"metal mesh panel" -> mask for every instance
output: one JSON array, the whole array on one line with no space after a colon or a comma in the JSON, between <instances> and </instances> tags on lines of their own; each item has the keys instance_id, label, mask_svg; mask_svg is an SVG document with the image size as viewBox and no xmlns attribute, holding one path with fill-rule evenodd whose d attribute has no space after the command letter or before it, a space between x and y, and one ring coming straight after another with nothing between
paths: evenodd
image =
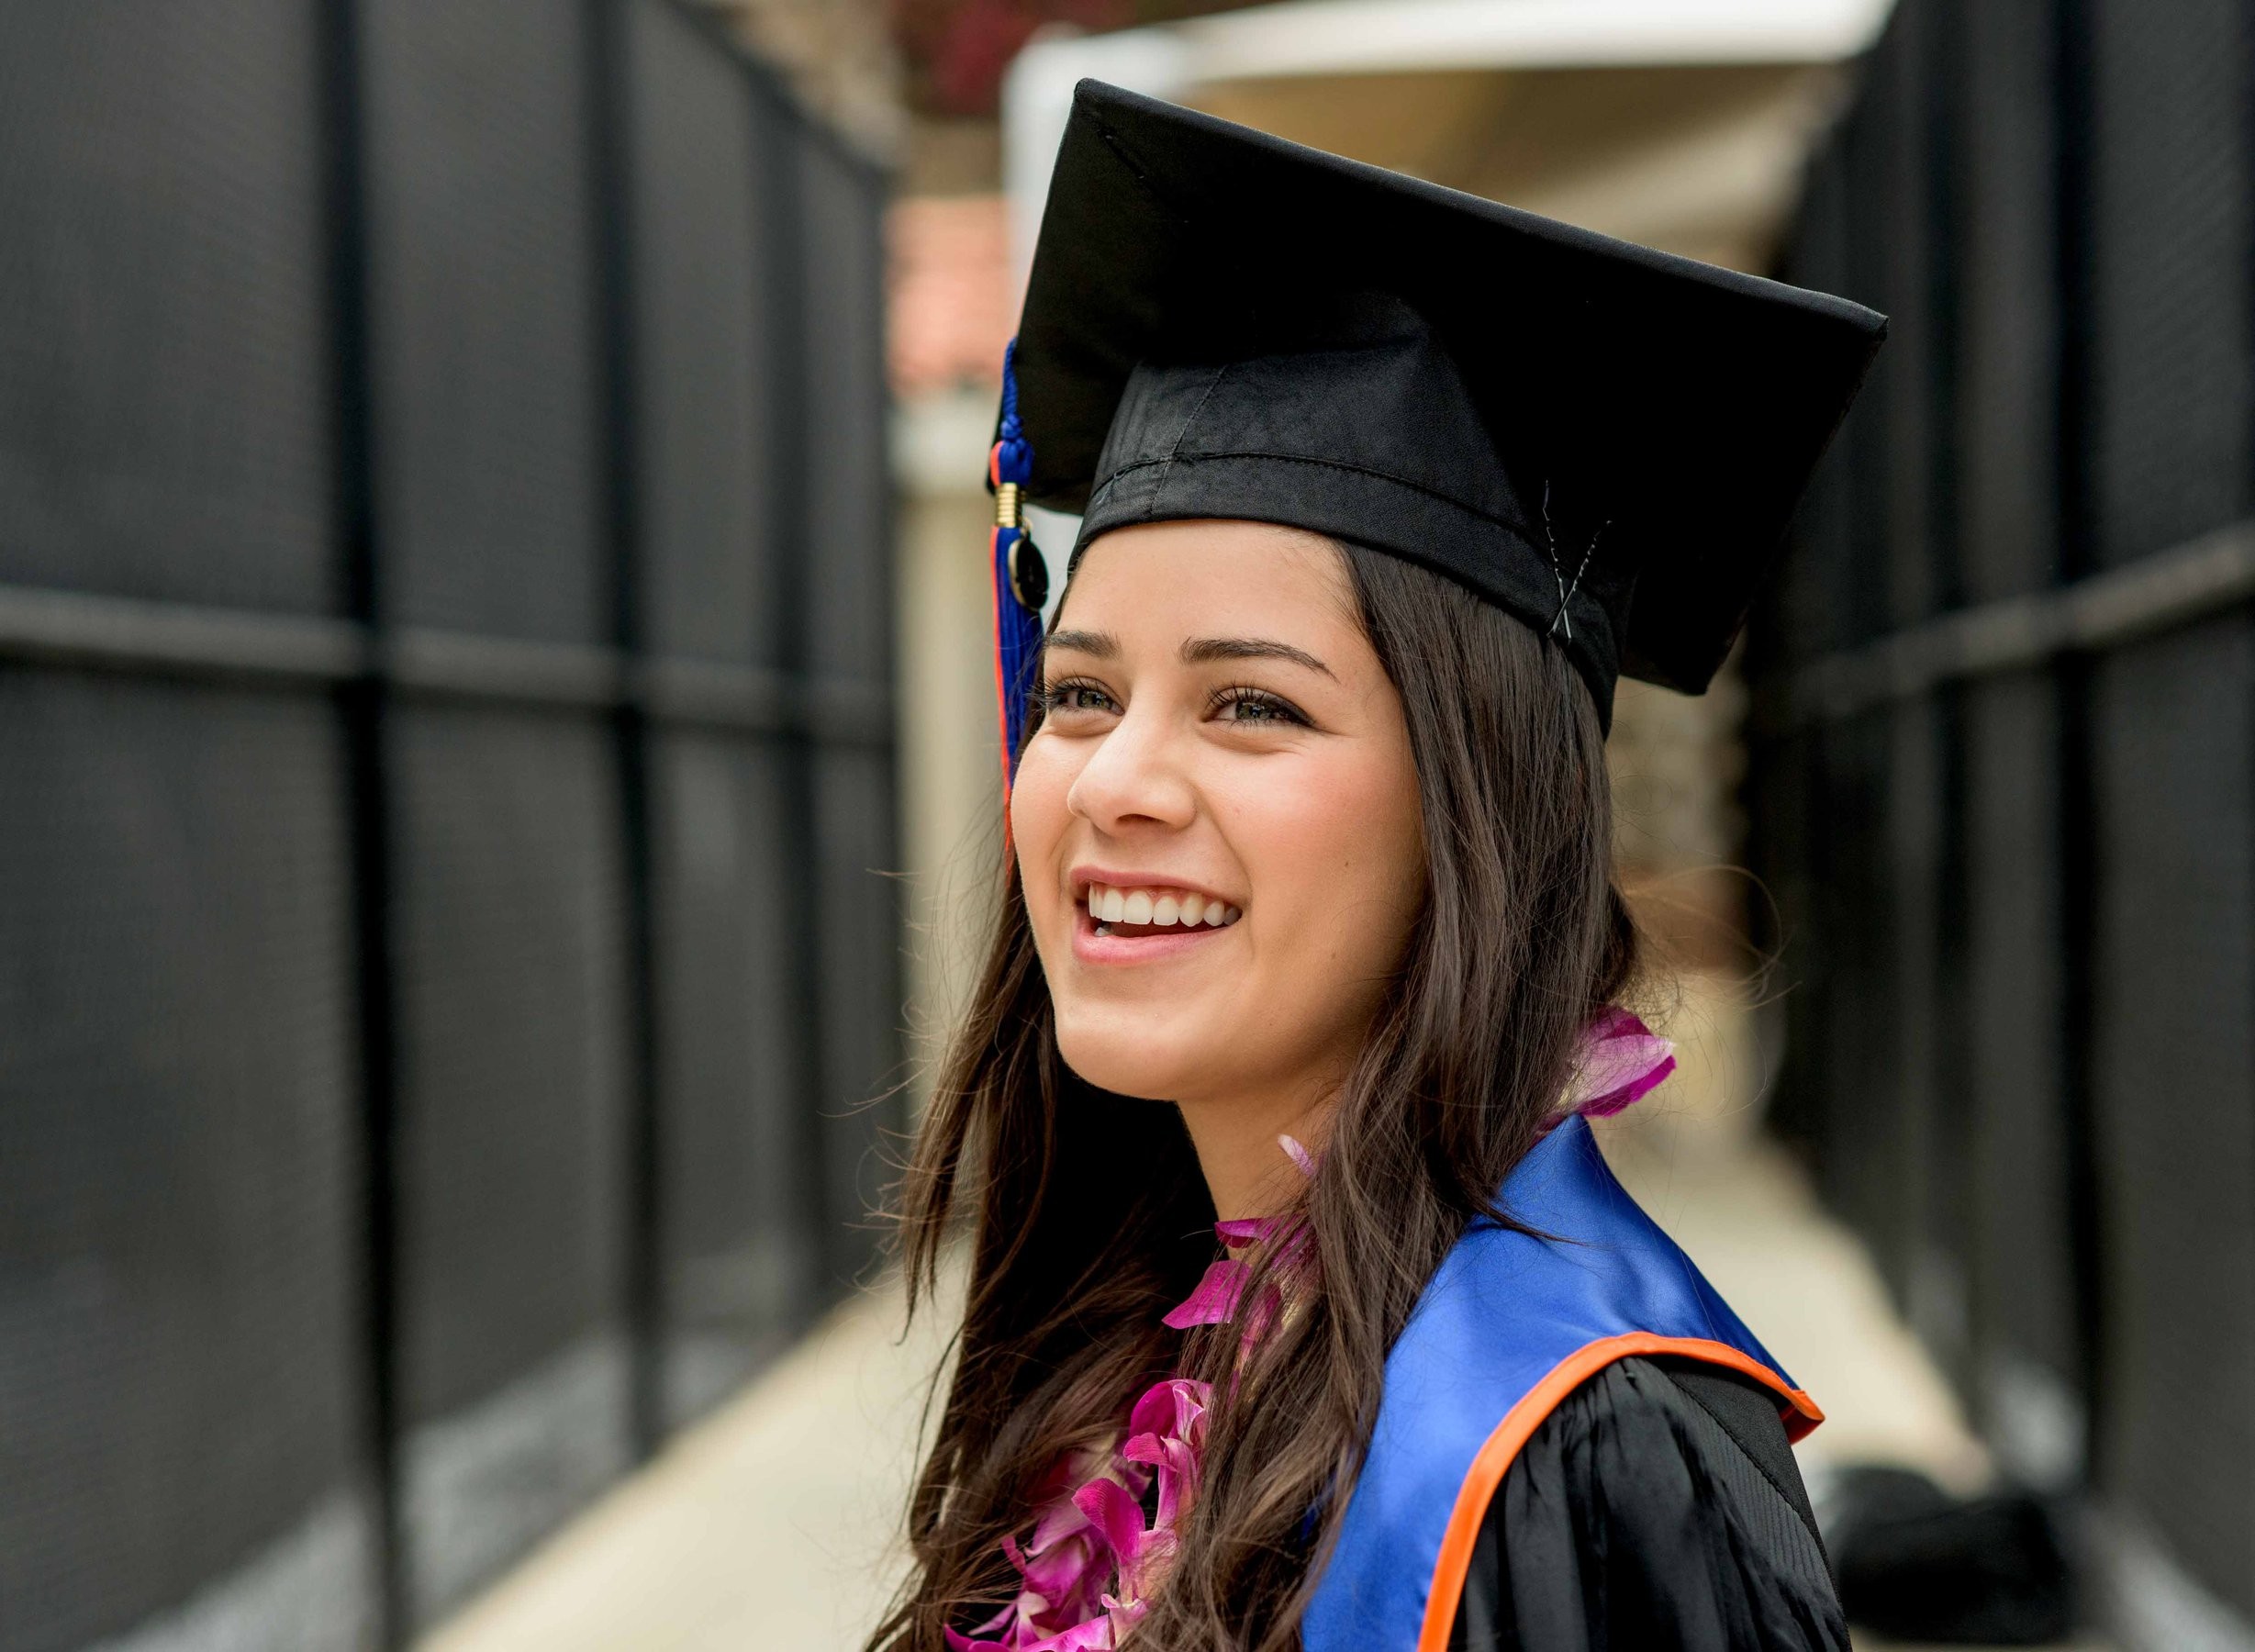
<instances>
[{"instance_id":1,"label":"metal mesh panel","mask_svg":"<svg viewBox=\"0 0 2255 1652\"><path fill-rule=\"evenodd\" d=\"M1891 441L1916 424L1923 370L1919 353L1901 352L1900 327L1882 352L1841 436L1848 554L1818 565L1829 617L1828 640L1837 644L1860 641L1884 631L1901 603L1892 549L1918 529L1924 502L1885 458ZM1869 91L1842 121L1834 163L1843 207L1834 240L1833 290L1892 313L1903 302L1906 273L1925 242L1917 227L1882 226L1872 204L1900 196L1912 159L1898 128L1899 111L1915 88L1915 63L1899 21L1874 50L1865 71ZM1909 248L1897 246L1898 235L1908 235Z\"/></svg>"},{"instance_id":2,"label":"metal mesh panel","mask_svg":"<svg viewBox=\"0 0 2255 1652\"><path fill-rule=\"evenodd\" d=\"M1764 981L1769 989L1763 1039L1780 1059L1763 1118L1772 1131L1807 1152L1822 1142L1826 1102L1814 1030L1825 991L1821 935L1812 943L1811 925L1821 898L1814 817L1816 741L1805 734L1760 741L1750 753L1757 782L1747 789L1748 863L1764 869L1767 899L1755 899L1755 943L1777 960Z\"/></svg>"},{"instance_id":3,"label":"metal mesh panel","mask_svg":"<svg viewBox=\"0 0 2255 1652\"><path fill-rule=\"evenodd\" d=\"M807 379L804 395L811 508L807 586L809 657L818 680L847 697L865 741L889 725L890 545L884 430L880 224L868 170L810 129L798 138L799 193L806 213ZM824 1153L833 1274L857 1271L875 1251L869 1219L887 1178L878 1133L899 1122L898 1103L879 1098L900 1078L899 911L891 872L898 865L888 746L831 742L813 758Z\"/></svg>"},{"instance_id":4,"label":"metal mesh panel","mask_svg":"<svg viewBox=\"0 0 2255 1652\"><path fill-rule=\"evenodd\" d=\"M482 710L420 708L399 711L393 731L401 1042L398 1146L402 1404L409 1432L406 1475L415 1616L425 1621L515 1555L623 1466L628 1454L623 1356L625 1145L620 825L612 755L601 724Z\"/></svg>"},{"instance_id":5,"label":"metal mesh panel","mask_svg":"<svg viewBox=\"0 0 2255 1652\"><path fill-rule=\"evenodd\" d=\"M1892 1111L1897 974L1892 967L1893 915L1885 837L1888 731L1883 716L1873 714L1828 728L1824 734L1823 904L1811 930L1826 937L1832 964L1825 978L1819 1044L1825 1072L1825 1152L1820 1167L1828 1195L1875 1247L1881 1268L1900 1290L1908 1272L1896 1198L1910 1176L1901 1122ZM1833 937L1861 936L1862 944L1841 948Z\"/></svg>"},{"instance_id":6,"label":"metal mesh panel","mask_svg":"<svg viewBox=\"0 0 2255 1652\"><path fill-rule=\"evenodd\" d=\"M2115 870L2101 883L2094 1063L2107 1271L2102 1483L2159 1532L2210 1589L2242 1610L2255 1612L2255 1055L2248 1035L2248 1008L2255 998L2255 642L2245 617L2232 617L2118 654L2096 674L2093 739L2102 864Z\"/></svg>"},{"instance_id":7,"label":"metal mesh panel","mask_svg":"<svg viewBox=\"0 0 2255 1652\"><path fill-rule=\"evenodd\" d=\"M775 314L781 277L774 262L784 230L771 183L777 165L769 153L786 140L742 66L716 50L699 27L669 0L635 0L630 7L630 96L633 126L638 460L647 642L655 651L749 664L775 664L783 649L782 558L806 555L804 548L777 543L779 419L799 417L784 400L774 351L786 321Z\"/></svg>"},{"instance_id":8,"label":"metal mesh panel","mask_svg":"<svg viewBox=\"0 0 2255 1652\"><path fill-rule=\"evenodd\" d=\"M2180 542L2247 511L2251 399L2249 264L2255 179L2249 166L2249 11L2236 0L2093 0L2093 59L2094 425L2093 493L2100 561L2114 564Z\"/></svg>"},{"instance_id":9,"label":"metal mesh panel","mask_svg":"<svg viewBox=\"0 0 2255 1652\"><path fill-rule=\"evenodd\" d=\"M371 1620L372 1583L356 1484L360 1322L350 956L340 753L324 701L0 672L0 763L10 801L0 816L0 1634L12 1652L62 1652L140 1624L214 1582L225 1646L263 1652L359 1646Z\"/></svg>"},{"instance_id":10,"label":"metal mesh panel","mask_svg":"<svg viewBox=\"0 0 2255 1652\"><path fill-rule=\"evenodd\" d=\"M166 9L31 0L10 10L0 63L0 578L153 601L332 615L465 633L463 645L371 651L388 686L213 688L242 670L356 671L352 633L212 620L110 626L99 679L52 667L52 640L0 639L0 767L16 802L0 830L0 1641L12 1652L355 1652L431 1622L582 1504L626 1466L651 1324L662 1334L663 1427L710 1404L864 1256L873 1121L850 1110L891 1077L899 1012L890 782L887 522L876 175L805 134L809 119L692 4L555 6L530 0L313 6L239 0ZM653 675L720 710L786 713L790 733L687 734L610 702L617 676L475 640L612 643L630 573L637 645L793 675ZM640 1119L642 1009L655 1014L655 1119ZM378 1531L371 1484L388 1470L399 1519ZM552 693L582 708L539 712L508 697ZM35 623L105 611L22 604Z\"/></svg>"},{"instance_id":11,"label":"metal mesh panel","mask_svg":"<svg viewBox=\"0 0 2255 1652\"><path fill-rule=\"evenodd\" d=\"M794 967L807 855L796 755L774 744L682 735L664 740L656 757L656 843L661 1260L665 1410L677 1424L709 1408L774 1347L813 1300L815 1239L824 1202L801 1172L804 1110L812 1081L806 1023L807 985Z\"/></svg>"},{"instance_id":12,"label":"metal mesh panel","mask_svg":"<svg viewBox=\"0 0 2255 1652\"><path fill-rule=\"evenodd\" d=\"M1923 697L1900 703L1892 715L1886 786L1889 924L1893 1045L1885 1065L1894 1089L1887 1109L1898 1122L1904 1180L1892 1191L1892 1214L1904 1263L1904 1304L1912 1323L1949 1372L1962 1380L1969 1371L1967 1112L1970 1102L1964 1073L1964 978L1958 833L1954 701L1948 697Z\"/></svg>"},{"instance_id":13,"label":"metal mesh panel","mask_svg":"<svg viewBox=\"0 0 2255 1652\"><path fill-rule=\"evenodd\" d=\"M1795 537L1809 566L1762 613L1758 701L1787 715L1756 750L1757 865L1787 903L1789 985L1782 1115L1816 1154L1826 1196L1868 1236L1930 1342L1983 1395L1983 1421L2006 1468L2064 1486L2084 1470L2085 1422L2095 1428L2095 1490L2168 1558L2239 1611L2255 1610L2255 1051L2246 1035L2255 957L2255 631L2244 608L2149 633L2093 597L2046 599L2063 574L2173 550L2250 510L2250 40L2246 9L2224 0L1926 0L1898 7L1849 116L1817 161L1790 273L1891 308L1894 337L1872 389L1887 417L1853 419ZM1870 673L1837 650L1931 608L2022 598L1957 631L1903 631L1893 662L1941 671L1937 691ZM1953 1332L1949 1272L1970 1267L1970 1340ZM2083 646L2062 657L2041 632L2072 620ZM1816 679L1851 697L1828 705L1788 689ZM1915 253L1930 230L1946 262Z\"/></svg>"},{"instance_id":14,"label":"metal mesh panel","mask_svg":"<svg viewBox=\"0 0 2255 1652\"><path fill-rule=\"evenodd\" d=\"M1864 441L1862 413L1853 410L1812 479L1794 519L1789 553L1781 559L1771 593L1762 597L1769 622L1753 628L1748 640L1748 670L1755 672L1765 649L1786 655L1838 646L1858 633L1840 586L1839 571L1852 564L1848 551L1854 522L1855 452ZM1822 290L1838 292L1848 288L1848 227L1850 200L1838 151L1828 151L1814 162L1787 271L1788 279Z\"/></svg>"},{"instance_id":15,"label":"metal mesh panel","mask_svg":"<svg viewBox=\"0 0 2255 1652\"><path fill-rule=\"evenodd\" d=\"M1937 531L1934 452L1948 341L1943 296L1937 285L1937 231L1934 209L1935 128L1927 117L1947 42L1941 8L1932 4L1902 9L1869 67L1869 131L1863 142L1866 209L1854 219L1858 273L1891 318L1890 344L1869 393L1883 461L1875 482L1882 531L1891 541L1881 565L1879 597L1886 626L1900 626L1932 612L1940 596L1932 550Z\"/></svg>"},{"instance_id":16,"label":"metal mesh panel","mask_svg":"<svg viewBox=\"0 0 2255 1652\"><path fill-rule=\"evenodd\" d=\"M362 6L369 184L378 479L387 605L394 617L412 622L553 641L597 642L608 633L608 574L600 562L591 143L584 117L587 74L585 11L541 0L446 0Z\"/></svg>"},{"instance_id":17,"label":"metal mesh panel","mask_svg":"<svg viewBox=\"0 0 2255 1652\"><path fill-rule=\"evenodd\" d=\"M799 135L800 196L804 205L808 362L801 407L806 427L810 514L807 566L809 662L820 674L860 678L881 689L889 674L891 566L882 331L882 247L877 193L865 167L846 158L824 135L809 130Z\"/></svg>"},{"instance_id":18,"label":"metal mesh panel","mask_svg":"<svg viewBox=\"0 0 2255 1652\"><path fill-rule=\"evenodd\" d=\"M2060 1037L2063 1028L2066 961L2057 776L2060 735L2055 687L2047 676L2026 674L1978 686L1970 691L1967 716L1969 906L1966 911L1970 1020L1976 1031L1968 1050L1978 1231L1975 1296L1986 1336L2067 1379L2078 1371L2081 1358L2071 1266L2069 1135L2063 1112L2066 1079Z\"/></svg>"},{"instance_id":19,"label":"metal mesh panel","mask_svg":"<svg viewBox=\"0 0 2255 1652\"><path fill-rule=\"evenodd\" d=\"M876 1236L870 1220L888 1175L880 1133L902 1124L899 1096L887 1093L901 1081L899 882L894 878L894 804L888 752L832 749L815 758L815 828L819 850L818 977L821 994L821 1088L827 1211L825 1232L833 1278L855 1274L875 1256Z\"/></svg>"},{"instance_id":20,"label":"metal mesh panel","mask_svg":"<svg viewBox=\"0 0 2255 1652\"><path fill-rule=\"evenodd\" d=\"M1973 0L1959 6L1968 73L1959 98L1960 199L1954 225L1956 285L1963 308L1955 331L1958 374L1956 441L1960 490L1956 541L1960 548L1963 597L1980 602L2039 588L2058 576L2059 300L2054 285L2057 226L2052 81L2057 70L2049 46L2050 0Z\"/></svg>"},{"instance_id":21,"label":"metal mesh panel","mask_svg":"<svg viewBox=\"0 0 2255 1652\"><path fill-rule=\"evenodd\" d=\"M339 587L330 561L329 366L314 8L287 0L217 0L194 6L92 6L76 0L25 0L8 6L0 68L0 579L166 598L311 611L333 607Z\"/></svg>"}]
</instances>

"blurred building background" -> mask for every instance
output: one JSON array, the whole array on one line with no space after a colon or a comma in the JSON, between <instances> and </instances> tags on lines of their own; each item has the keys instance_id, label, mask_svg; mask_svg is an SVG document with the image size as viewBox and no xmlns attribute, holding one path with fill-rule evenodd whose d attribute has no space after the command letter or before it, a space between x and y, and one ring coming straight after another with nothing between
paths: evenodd
<instances>
[{"instance_id":1,"label":"blurred building background","mask_svg":"<svg viewBox=\"0 0 2255 1652\"><path fill-rule=\"evenodd\" d=\"M23 0L0 18L0 1652L849 1648L879 1613L937 1326L903 1340L866 1214L966 980L998 853L984 452L1052 146L1084 73L1651 245L1847 293L1892 313L1894 341L1803 513L1785 576L1714 693L1696 700L1624 684L1612 742L1624 873L1680 988L1684 1075L1606 1138L1617 1165L1833 1414L1803 1454L1815 1485L1866 1458L1916 1467L1954 1496L2028 1488L2087 1557L2082 1616L2122 1652L2255 1649L2255 698L2249 501L2255 17L2227 0Z\"/></svg>"}]
</instances>

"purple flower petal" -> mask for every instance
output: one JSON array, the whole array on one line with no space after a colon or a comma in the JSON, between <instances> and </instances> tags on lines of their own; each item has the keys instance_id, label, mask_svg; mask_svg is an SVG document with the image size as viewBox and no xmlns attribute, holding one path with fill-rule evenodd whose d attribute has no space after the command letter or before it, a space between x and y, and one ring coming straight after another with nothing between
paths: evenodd
<instances>
[{"instance_id":1,"label":"purple flower petal","mask_svg":"<svg viewBox=\"0 0 2255 1652\"><path fill-rule=\"evenodd\" d=\"M1154 1526L1147 1537L1168 1532L1177 1524L1182 1508L1194 1496L1199 1477L1200 1461L1197 1450L1188 1441L1143 1434L1130 1444L1131 1450L1140 1447L1157 1467L1158 1497Z\"/></svg>"},{"instance_id":2,"label":"purple flower petal","mask_svg":"<svg viewBox=\"0 0 2255 1652\"><path fill-rule=\"evenodd\" d=\"M1132 1566L1142 1546L1144 1531L1141 1508L1125 1489L1111 1479L1097 1479L1075 1493L1074 1501L1098 1528L1123 1570Z\"/></svg>"},{"instance_id":3,"label":"purple flower petal","mask_svg":"<svg viewBox=\"0 0 2255 1652\"><path fill-rule=\"evenodd\" d=\"M1610 1116L1635 1103L1675 1069L1672 1042L1654 1034L1635 1015L1617 1006L1608 1006L1591 1021L1582 1036L1566 1100L1568 1110L1593 1117Z\"/></svg>"},{"instance_id":4,"label":"purple flower petal","mask_svg":"<svg viewBox=\"0 0 2255 1652\"><path fill-rule=\"evenodd\" d=\"M1068 1496L1050 1504L1040 1515L1029 1547L1032 1554L1040 1555L1050 1549L1060 1540L1087 1528L1088 1521Z\"/></svg>"},{"instance_id":5,"label":"purple flower petal","mask_svg":"<svg viewBox=\"0 0 2255 1652\"><path fill-rule=\"evenodd\" d=\"M975 1638L990 1638L1001 1632L1018 1616L1019 1608L1016 1602L1004 1606L990 1618L973 1627L969 1634Z\"/></svg>"},{"instance_id":6,"label":"purple flower petal","mask_svg":"<svg viewBox=\"0 0 2255 1652\"><path fill-rule=\"evenodd\" d=\"M1318 1171L1317 1160L1306 1147L1289 1134L1279 1134L1278 1139L1280 1146L1305 1178L1311 1180L1314 1179Z\"/></svg>"},{"instance_id":7,"label":"purple flower petal","mask_svg":"<svg viewBox=\"0 0 2255 1652\"><path fill-rule=\"evenodd\" d=\"M1098 1562L1091 1545L1077 1544L1066 1546L1021 1568L1024 1585L1020 1607L1027 1615L1037 1615L1045 1611L1070 1603L1077 1595L1086 1594L1085 1576Z\"/></svg>"},{"instance_id":8,"label":"purple flower petal","mask_svg":"<svg viewBox=\"0 0 2255 1652\"><path fill-rule=\"evenodd\" d=\"M1607 1117L1625 1110L1667 1078L1675 1069L1677 1064L1671 1053L1661 1056L1656 1064L1645 1068L1625 1082L1580 1103L1576 1110L1587 1117Z\"/></svg>"},{"instance_id":9,"label":"purple flower petal","mask_svg":"<svg viewBox=\"0 0 2255 1652\"><path fill-rule=\"evenodd\" d=\"M1672 1042L1650 1034L1626 1035L1585 1046L1577 1066L1574 1090L1583 1100L1612 1092L1661 1064L1672 1055Z\"/></svg>"},{"instance_id":10,"label":"purple flower petal","mask_svg":"<svg viewBox=\"0 0 2255 1652\"><path fill-rule=\"evenodd\" d=\"M1148 1612L1148 1604L1140 1600L1123 1602L1109 1594L1101 1601L1113 1634L1110 1645L1117 1646L1127 1634Z\"/></svg>"},{"instance_id":11,"label":"purple flower petal","mask_svg":"<svg viewBox=\"0 0 2255 1652\"><path fill-rule=\"evenodd\" d=\"M1215 1232L1224 1244L1234 1247L1264 1241L1269 1237L1281 1221L1277 1216L1222 1220L1214 1224Z\"/></svg>"},{"instance_id":12,"label":"purple flower petal","mask_svg":"<svg viewBox=\"0 0 2255 1652\"><path fill-rule=\"evenodd\" d=\"M1234 1315L1247 1276L1246 1264L1232 1259L1222 1259L1211 1264L1192 1295L1165 1315L1163 1323L1173 1329L1186 1330L1195 1326L1227 1323Z\"/></svg>"},{"instance_id":13,"label":"purple flower petal","mask_svg":"<svg viewBox=\"0 0 2255 1652\"><path fill-rule=\"evenodd\" d=\"M1197 1427L1211 1397L1207 1384L1177 1377L1153 1385L1137 1401L1130 1415L1129 1429L1133 1436L1150 1434L1179 1437L1187 1436Z\"/></svg>"},{"instance_id":14,"label":"purple flower petal","mask_svg":"<svg viewBox=\"0 0 2255 1652\"><path fill-rule=\"evenodd\" d=\"M1113 1625L1108 1616L1098 1616L1023 1648L1023 1652L1111 1652L1115 1646Z\"/></svg>"}]
</instances>

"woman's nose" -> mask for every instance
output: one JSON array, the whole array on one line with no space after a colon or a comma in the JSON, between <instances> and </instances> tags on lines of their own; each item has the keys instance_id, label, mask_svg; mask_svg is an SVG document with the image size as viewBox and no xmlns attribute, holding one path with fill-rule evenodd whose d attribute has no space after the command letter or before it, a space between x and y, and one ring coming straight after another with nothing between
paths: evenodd
<instances>
[{"instance_id":1,"label":"woman's nose","mask_svg":"<svg viewBox=\"0 0 2255 1652\"><path fill-rule=\"evenodd\" d=\"M1099 742L1066 794L1067 808L1104 831L1119 831L1141 824L1177 828L1187 825L1195 815L1195 793L1181 765L1178 734L1156 710L1142 710L1132 705L1119 723Z\"/></svg>"}]
</instances>

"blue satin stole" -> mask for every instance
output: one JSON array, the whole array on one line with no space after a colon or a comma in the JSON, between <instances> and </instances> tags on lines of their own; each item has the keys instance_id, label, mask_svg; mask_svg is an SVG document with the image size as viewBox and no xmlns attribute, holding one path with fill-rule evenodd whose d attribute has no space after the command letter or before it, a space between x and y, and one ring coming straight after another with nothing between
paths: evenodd
<instances>
[{"instance_id":1,"label":"blue satin stole","mask_svg":"<svg viewBox=\"0 0 2255 1652\"><path fill-rule=\"evenodd\" d=\"M1550 1132L1508 1177L1500 1204L1534 1233L1476 1222L1444 1259L1387 1361L1379 1414L1339 1536L1302 1624L1305 1652L1446 1652L1469 1560L1490 1500L1524 1441L1575 1386L1616 1359L1647 1353L1692 1357L1745 1373L1774 1390L1790 1436L1799 1439L1823 1418L1679 1248L1628 1195L1608 1168L1586 1122L1576 1116Z\"/></svg>"}]
</instances>

